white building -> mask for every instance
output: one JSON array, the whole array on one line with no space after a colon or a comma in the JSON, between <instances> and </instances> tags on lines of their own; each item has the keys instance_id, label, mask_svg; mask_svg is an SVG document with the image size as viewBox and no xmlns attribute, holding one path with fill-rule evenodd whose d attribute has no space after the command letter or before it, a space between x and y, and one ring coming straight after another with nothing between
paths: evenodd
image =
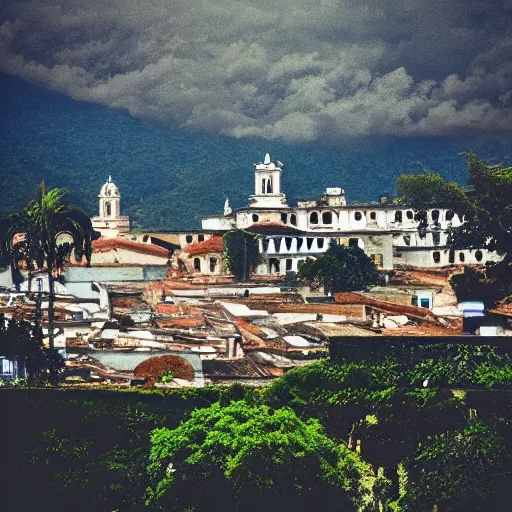
<instances>
[{"instance_id":1,"label":"white building","mask_svg":"<svg viewBox=\"0 0 512 512\"><path fill-rule=\"evenodd\" d=\"M101 188L99 196L99 216L91 218L93 228L106 238L114 238L122 234L130 232L130 221L129 216L123 216L120 212L120 193L118 187L114 184L109 176L107 181Z\"/></svg>"},{"instance_id":2,"label":"white building","mask_svg":"<svg viewBox=\"0 0 512 512\"><path fill-rule=\"evenodd\" d=\"M238 209L233 212L227 209L224 216L207 217L202 220L202 229L211 234L221 234L235 227L262 235L259 240L262 263L256 268L256 274L264 275L275 274L285 275L287 271L296 271L300 261L319 255L327 250L331 239L348 246L357 245L373 258L378 267L392 270L395 266L436 267L463 264L480 264L501 259L497 254L483 249L450 250L447 245L448 228L460 226L463 222L454 211L444 208L432 208L427 211L427 227L420 232L418 228L419 222L413 209L403 205L385 204L364 204L347 206L343 188L328 188L320 200L299 201L294 207L288 205L285 194L281 190L282 163L272 163L267 153L263 162L255 164L255 192L249 198L248 207Z\"/></svg>"}]
</instances>

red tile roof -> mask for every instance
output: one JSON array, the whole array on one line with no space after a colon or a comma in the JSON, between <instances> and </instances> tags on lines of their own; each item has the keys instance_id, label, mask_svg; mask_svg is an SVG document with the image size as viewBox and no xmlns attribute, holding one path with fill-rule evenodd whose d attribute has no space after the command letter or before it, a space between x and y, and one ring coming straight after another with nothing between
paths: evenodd
<instances>
[{"instance_id":1,"label":"red tile roof","mask_svg":"<svg viewBox=\"0 0 512 512\"><path fill-rule=\"evenodd\" d=\"M121 248L131 251L145 254L149 254L164 257L169 257L169 251L166 249L152 244L136 242L134 241L121 238L114 238L110 239L106 238L101 238L92 242L92 249L93 253L102 253Z\"/></svg>"},{"instance_id":2,"label":"red tile roof","mask_svg":"<svg viewBox=\"0 0 512 512\"><path fill-rule=\"evenodd\" d=\"M337 304L361 304L379 309L389 313L402 314L422 318L434 318L435 316L429 309L420 307L403 305L380 300L357 293L339 293L334 296Z\"/></svg>"},{"instance_id":3,"label":"red tile roof","mask_svg":"<svg viewBox=\"0 0 512 512\"><path fill-rule=\"evenodd\" d=\"M246 231L259 234L269 234L273 233L284 234L297 234L301 231L292 226L287 225L281 222L276 221L262 220L264 221L257 222L248 227Z\"/></svg>"},{"instance_id":4,"label":"red tile roof","mask_svg":"<svg viewBox=\"0 0 512 512\"><path fill-rule=\"evenodd\" d=\"M213 236L212 238L199 242L191 244L185 247L184 250L186 252L191 256L213 252L222 252L222 237L218 236Z\"/></svg>"}]
</instances>

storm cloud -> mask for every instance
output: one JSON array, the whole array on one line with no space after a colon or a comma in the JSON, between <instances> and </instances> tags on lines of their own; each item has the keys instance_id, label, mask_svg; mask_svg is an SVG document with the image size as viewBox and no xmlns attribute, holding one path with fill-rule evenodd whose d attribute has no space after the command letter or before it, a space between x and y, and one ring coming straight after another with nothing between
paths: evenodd
<instances>
[{"instance_id":1,"label":"storm cloud","mask_svg":"<svg viewBox=\"0 0 512 512\"><path fill-rule=\"evenodd\" d=\"M17 1L7 2L0 17L0 70L51 88L75 98L129 111L132 115L165 122L171 126L238 137L278 138L293 141L332 140L377 135L416 136L511 135L512 127L512 1L464 0L367 0L321 0L315 2L300 0L173 0L141 2L137 0L66 0Z\"/></svg>"}]
</instances>

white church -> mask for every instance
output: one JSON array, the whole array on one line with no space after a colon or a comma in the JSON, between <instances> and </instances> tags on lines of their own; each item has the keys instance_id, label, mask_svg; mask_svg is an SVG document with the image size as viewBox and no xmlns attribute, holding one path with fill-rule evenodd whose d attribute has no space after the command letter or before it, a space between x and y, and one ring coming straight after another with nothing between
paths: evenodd
<instances>
[{"instance_id":1,"label":"white church","mask_svg":"<svg viewBox=\"0 0 512 512\"><path fill-rule=\"evenodd\" d=\"M401 267L437 268L446 266L470 264L483 264L489 261L498 261L500 256L484 249L451 249L447 246L448 228L462 225L462 219L452 210L444 208L432 208L427 211L428 227L420 232L415 212L406 206L391 204L363 204L347 206L344 189L340 188L327 188L323 196L318 200L298 201L296 206L289 206L285 194L281 189L282 162L273 163L268 153L262 162L255 164L255 189L248 199L248 206L233 211L226 200L223 215L203 218L201 230L166 233L167 241L171 236L179 249L175 252L174 263L185 272L209 275L222 275L221 255L223 234L236 227L259 235L258 241L262 261L255 270L256 275L285 275L290 271L297 271L300 262L319 255L327 250L332 239L340 244L359 247L374 260L378 268L385 270ZM127 237L130 231L130 218L120 214L120 191L109 177L99 193L99 216L92 218L93 226L104 238ZM154 244L159 234L136 234L137 241Z\"/></svg>"},{"instance_id":2,"label":"white church","mask_svg":"<svg viewBox=\"0 0 512 512\"><path fill-rule=\"evenodd\" d=\"M284 275L288 271L296 271L299 263L309 257L313 257L327 251L330 239L349 246L357 245L371 257L379 268L390 270L397 266L426 267L440 267L461 264L480 264L501 259L497 254L486 250L472 249L453 250L447 247L448 228L460 226L462 222L457 213L449 209L435 208L428 210L428 228L420 233L414 210L403 205L385 204L364 204L347 206L344 189L340 188L328 188L319 200L299 201L296 206L288 206L285 193L281 190L282 164L278 161L274 164L267 153L263 162L255 164L255 193L249 197L248 206L232 212L227 207L223 216L209 217L202 220L202 227L205 232L221 234L234 227L260 234L259 243L262 262L255 271L259 275L278 274Z\"/></svg>"}]
</instances>

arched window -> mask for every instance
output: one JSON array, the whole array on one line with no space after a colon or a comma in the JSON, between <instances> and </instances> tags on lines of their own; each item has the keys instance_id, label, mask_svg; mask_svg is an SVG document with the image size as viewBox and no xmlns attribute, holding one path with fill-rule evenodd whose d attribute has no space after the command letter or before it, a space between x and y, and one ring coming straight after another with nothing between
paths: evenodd
<instances>
[{"instance_id":1,"label":"arched window","mask_svg":"<svg viewBox=\"0 0 512 512\"><path fill-rule=\"evenodd\" d=\"M290 224L294 225L298 224L297 223L296 215L295 214L291 214L290 219Z\"/></svg>"},{"instance_id":2,"label":"arched window","mask_svg":"<svg viewBox=\"0 0 512 512\"><path fill-rule=\"evenodd\" d=\"M261 193L264 194L266 193L266 178L263 178L262 181L262 186Z\"/></svg>"},{"instance_id":3,"label":"arched window","mask_svg":"<svg viewBox=\"0 0 512 512\"><path fill-rule=\"evenodd\" d=\"M435 209L434 211L433 209L431 213L432 221L437 224L439 220L440 213L439 210Z\"/></svg>"},{"instance_id":4,"label":"arched window","mask_svg":"<svg viewBox=\"0 0 512 512\"><path fill-rule=\"evenodd\" d=\"M402 213L402 211L396 211L395 214L395 222L400 223L401 223L403 218Z\"/></svg>"},{"instance_id":5,"label":"arched window","mask_svg":"<svg viewBox=\"0 0 512 512\"><path fill-rule=\"evenodd\" d=\"M204 235L200 234L199 236L198 234L198 242L203 242L204 240Z\"/></svg>"},{"instance_id":6,"label":"arched window","mask_svg":"<svg viewBox=\"0 0 512 512\"><path fill-rule=\"evenodd\" d=\"M479 262L481 262L483 258L483 254L481 250L477 250L475 253L475 259Z\"/></svg>"},{"instance_id":7,"label":"arched window","mask_svg":"<svg viewBox=\"0 0 512 512\"><path fill-rule=\"evenodd\" d=\"M324 245L324 239L322 238L317 238L317 245L318 249L323 249Z\"/></svg>"},{"instance_id":8,"label":"arched window","mask_svg":"<svg viewBox=\"0 0 512 512\"><path fill-rule=\"evenodd\" d=\"M412 220L414 217L413 211L412 210L408 210L407 209L406 214L407 219Z\"/></svg>"},{"instance_id":9,"label":"arched window","mask_svg":"<svg viewBox=\"0 0 512 512\"><path fill-rule=\"evenodd\" d=\"M197 271L201 271L201 265L200 258L194 258L193 262L194 266L194 270Z\"/></svg>"},{"instance_id":10,"label":"arched window","mask_svg":"<svg viewBox=\"0 0 512 512\"><path fill-rule=\"evenodd\" d=\"M272 182L272 178L269 177L267 180L267 191L265 191L269 194L272 194L273 192Z\"/></svg>"},{"instance_id":11,"label":"arched window","mask_svg":"<svg viewBox=\"0 0 512 512\"><path fill-rule=\"evenodd\" d=\"M452 220L454 216L454 211L452 210L447 210L446 215L446 221L452 221Z\"/></svg>"},{"instance_id":12,"label":"arched window","mask_svg":"<svg viewBox=\"0 0 512 512\"><path fill-rule=\"evenodd\" d=\"M453 249L449 251L449 263L452 264L455 262L455 252Z\"/></svg>"},{"instance_id":13,"label":"arched window","mask_svg":"<svg viewBox=\"0 0 512 512\"><path fill-rule=\"evenodd\" d=\"M285 244L286 248L288 251L291 250L292 243L293 239L291 238L285 237Z\"/></svg>"},{"instance_id":14,"label":"arched window","mask_svg":"<svg viewBox=\"0 0 512 512\"><path fill-rule=\"evenodd\" d=\"M354 219L357 221L360 221L362 218L362 213L360 211L356 211L354 215Z\"/></svg>"},{"instance_id":15,"label":"arched window","mask_svg":"<svg viewBox=\"0 0 512 512\"><path fill-rule=\"evenodd\" d=\"M258 222L259 220L259 215L255 214L252 214L252 221L254 222Z\"/></svg>"},{"instance_id":16,"label":"arched window","mask_svg":"<svg viewBox=\"0 0 512 512\"><path fill-rule=\"evenodd\" d=\"M433 254L433 260L435 264L440 263L440 253L439 251L435 251Z\"/></svg>"},{"instance_id":17,"label":"arched window","mask_svg":"<svg viewBox=\"0 0 512 512\"><path fill-rule=\"evenodd\" d=\"M440 243L440 233L436 232L434 232L433 234L432 232L433 244L435 245L439 245Z\"/></svg>"},{"instance_id":18,"label":"arched window","mask_svg":"<svg viewBox=\"0 0 512 512\"><path fill-rule=\"evenodd\" d=\"M462 264L465 260L465 254L462 252L460 252L459 255L459 259Z\"/></svg>"},{"instance_id":19,"label":"arched window","mask_svg":"<svg viewBox=\"0 0 512 512\"><path fill-rule=\"evenodd\" d=\"M316 212L312 212L310 215L310 224L314 224L317 225L319 221L318 217L318 213Z\"/></svg>"},{"instance_id":20,"label":"arched window","mask_svg":"<svg viewBox=\"0 0 512 512\"><path fill-rule=\"evenodd\" d=\"M210 272L215 272L216 267L217 263L217 259L213 257L211 257L210 260Z\"/></svg>"},{"instance_id":21,"label":"arched window","mask_svg":"<svg viewBox=\"0 0 512 512\"><path fill-rule=\"evenodd\" d=\"M111 216L112 210L111 204L110 202L106 202L105 205L105 215L109 217Z\"/></svg>"}]
</instances>

